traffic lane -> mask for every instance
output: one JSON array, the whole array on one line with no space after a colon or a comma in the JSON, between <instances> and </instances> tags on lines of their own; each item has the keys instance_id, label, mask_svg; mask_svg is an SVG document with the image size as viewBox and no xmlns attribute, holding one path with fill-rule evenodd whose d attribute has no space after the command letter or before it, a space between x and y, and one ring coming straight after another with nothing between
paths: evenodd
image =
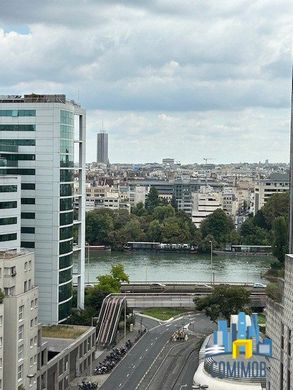
<instances>
[{"instance_id":1,"label":"traffic lane","mask_svg":"<svg viewBox=\"0 0 293 390\"><path fill-rule=\"evenodd\" d=\"M154 319L143 316L142 316L138 313L135 312L136 322L136 323L138 326L141 322L143 326L143 327L147 329L151 329L155 327L156 326L160 325L162 323L158 320Z\"/></svg>"},{"instance_id":2,"label":"traffic lane","mask_svg":"<svg viewBox=\"0 0 293 390\"><path fill-rule=\"evenodd\" d=\"M209 319L204 313L195 313L197 314L192 315L189 327L190 330L196 332L205 334L209 334L212 332L217 329L217 328L216 324Z\"/></svg>"},{"instance_id":3,"label":"traffic lane","mask_svg":"<svg viewBox=\"0 0 293 390\"><path fill-rule=\"evenodd\" d=\"M186 390L192 389L193 379L194 374L199 364L199 347L191 353L183 368L183 369L178 378L175 387L174 385L174 390L179 390L184 386L185 386Z\"/></svg>"},{"instance_id":4,"label":"traffic lane","mask_svg":"<svg viewBox=\"0 0 293 390\"><path fill-rule=\"evenodd\" d=\"M207 322L209 320L200 313L196 313L179 318L169 323L158 326L147 332L129 352L123 360L114 370L101 388L103 390L134 390L141 379L172 334L178 328L194 321L198 322L200 316L205 318Z\"/></svg>"},{"instance_id":5,"label":"traffic lane","mask_svg":"<svg viewBox=\"0 0 293 390\"><path fill-rule=\"evenodd\" d=\"M113 371L102 387L103 390L122 389L129 380L133 377L137 378L138 383L140 379L139 375L143 376L144 370L145 372L150 364L150 361L154 359L164 344L165 339L159 330L155 332L149 331L133 347L127 354L126 356ZM138 368L143 365L142 369ZM133 388L131 385L129 389Z\"/></svg>"},{"instance_id":6,"label":"traffic lane","mask_svg":"<svg viewBox=\"0 0 293 390\"><path fill-rule=\"evenodd\" d=\"M190 354L194 351L196 343L195 339L184 342L178 343L173 343L171 348L166 355L161 365L157 369L155 374L149 382L149 383L146 387L142 387L142 390L150 389L155 390L168 390L173 389L177 382L177 380Z\"/></svg>"},{"instance_id":7,"label":"traffic lane","mask_svg":"<svg viewBox=\"0 0 293 390\"><path fill-rule=\"evenodd\" d=\"M141 379L172 334L179 326L175 323L173 324L165 324L153 329L145 334L134 346L111 374L101 388L103 390L123 390L131 390L136 388Z\"/></svg>"},{"instance_id":8,"label":"traffic lane","mask_svg":"<svg viewBox=\"0 0 293 390\"><path fill-rule=\"evenodd\" d=\"M133 390L137 389L140 382L154 361L168 342L171 336L177 328L176 323L171 325L164 325L157 328L153 330L154 336L151 342L144 345L145 349L140 350L141 354L136 356L135 359L136 363L129 373L123 384L119 389L126 390Z\"/></svg>"}]
</instances>

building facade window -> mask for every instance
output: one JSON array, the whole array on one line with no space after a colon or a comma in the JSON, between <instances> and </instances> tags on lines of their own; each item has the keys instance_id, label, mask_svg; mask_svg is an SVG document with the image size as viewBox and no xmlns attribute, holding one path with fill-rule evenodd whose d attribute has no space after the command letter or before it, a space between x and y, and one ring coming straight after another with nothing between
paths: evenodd
<instances>
[{"instance_id":1,"label":"building facade window","mask_svg":"<svg viewBox=\"0 0 293 390\"><path fill-rule=\"evenodd\" d=\"M60 228L60 240L64 240L70 238L74 237L73 236L73 227L71 226L68 227Z\"/></svg>"},{"instance_id":2,"label":"building facade window","mask_svg":"<svg viewBox=\"0 0 293 390\"><path fill-rule=\"evenodd\" d=\"M34 131L36 130L36 126L33 124L0 124L0 131Z\"/></svg>"},{"instance_id":3,"label":"building facade window","mask_svg":"<svg viewBox=\"0 0 293 390\"><path fill-rule=\"evenodd\" d=\"M60 211L64 211L73 209L73 198L63 198L65 199L60 199Z\"/></svg>"},{"instance_id":4,"label":"building facade window","mask_svg":"<svg viewBox=\"0 0 293 390\"><path fill-rule=\"evenodd\" d=\"M35 228L33 227L21 227L21 233L29 233L31 234L35 233Z\"/></svg>"},{"instance_id":5,"label":"building facade window","mask_svg":"<svg viewBox=\"0 0 293 390\"><path fill-rule=\"evenodd\" d=\"M22 364L18 366L18 380L21 380L23 377L23 364Z\"/></svg>"},{"instance_id":6,"label":"building facade window","mask_svg":"<svg viewBox=\"0 0 293 390\"><path fill-rule=\"evenodd\" d=\"M35 248L35 242L25 241L21 241L21 246L24 248Z\"/></svg>"},{"instance_id":7,"label":"building facade window","mask_svg":"<svg viewBox=\"0 0 293 390\"><path fill-rule=\"evenodd\" d=\"M0 225L4 225L17 224L17 217L9 217L5 218L0 218Z\"/></svg>"},{"instance_id":8,"label":"building facade window","mask_svg":"<svg viewBox=\"0 0 293 390\"><path fill-rule=\"evenodd\" d=\"M17 192L17 185L0 185L0 192Z\"/></svg>"},{"instance_id":9,"label":"building facade window","mask_svg":"<svg viewBox=\"0 0 293 390\"><path fill-rule=\"evenodd\" d=\"M21 204L27 204L34 205L35 203L35 198L21 198Z\"/></svg>"},{"instance_id":10,"label":"building facade window","mask_svg":"<svg viewBox=\"0 0 293 390\"><path fill-rule=\"evenodd\" d=\"M19 321L23 320L24 316L24 305L21 305L19 308L19 312L18 317Z\"/></svg>"},{"instance_id":11,"label":"building facade window","mask_svg":"<svg viewBox=\"0 0 293 390\"><path fill-rule=\"evenodd\" d=\"M36 110L0 110L0 116L11 117L35 117L36 115Z\"/></svg>"},{"instance_id":12,"label":"building facade window","mask_svg":"<svg viewBox=\"0 0 293 390\"><path fill-rule=\"evenodd\" d=\"M0 142L0 151L2 146L35 146L35 139L13 139L15 140L9 139L1 139ZM15 151L17 151L16 149Z\"/></svg>"},{"instance_id":13,"label":"building facade window","mask_svg":"<svg viewBox=\"0 0 293 390\"><path fill-rule=\"evenodd\" d=\"M13 168L6 168L4 169L0 169L0 174L3 175L8 175L6 174L13 175L28 175L32 176L35 175L35 169L31 169Z\"/></svg>"},{"instance_id":14,"label":"building facade window","mask_svg":"<svg viewBox=\"0 0 293 390\"><path fill-rule=\"evenodd\" d=\"M21 214L21 218L24 219L35 219L35 213L29 212L22 212Z\"/></svg>"},{"instance_id":15,"label":"building facade window","mask_svg":"<svg viewBox=\"0 0 293 390\"><path fill-rule=\"evenodd\" d=\"M13 241L17 239L17 233L12 233L8 234L1 234L0 237L0 242L11 241Z\"/></svg>"},{"instance_id":16,"label":"building facade window","mask_svg":"<svg viewBox=\"0 0 293 390\"><path fill-rule=\"evenodd\" d=\"M72 266L72 256L71 254L69 255L63 256L61 257L60 255L59 260L59 269L68 268L66 267Z\"/></svg>"},{"instance_id":17,"label":"building facade window","mask_svg":"<svg viewBox=\"0 0 293 390\"><path fill-rule=\"evenodd\" d=\"M18 340L22 340L24 336L24 325L20 325L18 329Z\"/></svg>"},{"instance_id":18,"label":"building facade window","mask_svg":"<svg viewBox=\"0 0 293 390\"><path fill-rule=\"evenodd\" d=\"M71 212L61 213L60 216L60 224L61 226L68 225L72 224L73 222L73 211L69 211Z\"/></svg>"},{"instance_id":19,"label":"building facade window","mask_svg":"<svg viewBox=\"0 0 293 390\"><path fill-rule=\"evenodd\" d=\"M6 209L17 208L17 201L8 201L4 202L0 202L0 209Z\"/></svg>"},{"instance_id":20,"label":"building facade window","mask_svg":"<svg viewBox=\"0 0 293 390\"><path fill-rule=\"evenodd\" d=\"M22 183L21 185L21 189L24 190L35 190L35 183Z\"/></svg>"}]
</instances>

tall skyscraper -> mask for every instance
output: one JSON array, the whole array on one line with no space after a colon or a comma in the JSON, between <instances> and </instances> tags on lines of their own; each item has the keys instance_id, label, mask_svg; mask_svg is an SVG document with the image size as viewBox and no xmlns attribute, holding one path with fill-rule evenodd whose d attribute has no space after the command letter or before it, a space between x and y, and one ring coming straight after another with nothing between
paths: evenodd
<instances>
[{"instance_id":1,"label":"tall skyscraper","mask_svg":"<svg viewBox=\"0 0 293 390\"><path fill-rule=\"evenodd\" d=\"M101 132L97 134L97 163L101 163L108 164L109 161L108 156L108 134L105 132Z\"/></svg>"},{"instance_id":2,"label":"tall skyscraper","mask_svg":"<svg viewBox=\"0 0 293 390\"><path fill-rule=\"evenodd\" d=\"M36 282L39 287L40 304L39 309L40 321L46 324L51 324L64 321L69 316L72 303L73 291L72 287L73 267L73 253L75 252L78 264L78 305L83 308L84 296L84 257L85 235L84 231L85 217L85 111L72 101L67 101L65 95L37 95L33 94L21 96L0 96L0 175L19 175L21 179L21 247L34 248L35 256ZM73 190L74 179L79 180L79 192L78 196L79 210L78 215L74 215L73 202L74 197ZM79 235L73 248L73 229L74 225ZM77 154L77 172L74 171L74 148Z\"/></svg>"}]
</instances>

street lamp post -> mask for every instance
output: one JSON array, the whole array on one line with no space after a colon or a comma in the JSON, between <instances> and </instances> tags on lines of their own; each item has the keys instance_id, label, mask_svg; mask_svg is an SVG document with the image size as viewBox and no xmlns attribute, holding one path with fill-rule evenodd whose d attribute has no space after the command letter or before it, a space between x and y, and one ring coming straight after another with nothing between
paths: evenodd
<instances>
[{"instance_id":1,"label":"street lamp post","mask_svg":"<svg viewBox=\"0 0 293 390\"><path fill-rule=\"evenodd\" d=\"M90 271L89 268L89 244L90 243L86 242L87 252L87 274L88 278L87 276L88 281L87 279L88 285L90 281L89 280L90 276L89 275Z\"/></svg>"},{"instance_id":2,"label":"street lamp post","mask_svg":"<svg viewBox=\"0 0 293 390\"><path fill-rule=\"evenodd\" d=\"M248 268L249 264L250 263L246 262L247 267L246 271L247 269L247 286L248 284Z\"/></svg>"},{"instance_id":3,"label":"street lamp post","mask_svg":"<svg viewBox=\"0 0 293 390\"><path fill-rule=\"evenodd\" d=\"M213 268L213 243L212 241L208 241L210 242L210 255L211 271L211 282L213 285L214 281Z\"/></svg>"}]
</instances>

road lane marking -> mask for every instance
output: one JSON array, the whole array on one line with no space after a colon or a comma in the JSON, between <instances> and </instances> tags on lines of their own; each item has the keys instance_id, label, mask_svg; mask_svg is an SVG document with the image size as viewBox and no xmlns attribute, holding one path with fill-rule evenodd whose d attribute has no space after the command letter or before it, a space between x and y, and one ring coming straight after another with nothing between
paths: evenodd
<instances>
[{"instance_id":1,"label":"road lane marking","mask_svg":"<svg viewBox=\"0 0 293 390\"><path fill-rule=\"evenodd\" d=\"M135 390L137 390L139 389L141 384L152 368L156 362L160 355L169 343L170 341L169 339L164 345L155 358L152 363L149 367L148 369L145 373L136 387Z\"/></svg>"}]
</instances>

